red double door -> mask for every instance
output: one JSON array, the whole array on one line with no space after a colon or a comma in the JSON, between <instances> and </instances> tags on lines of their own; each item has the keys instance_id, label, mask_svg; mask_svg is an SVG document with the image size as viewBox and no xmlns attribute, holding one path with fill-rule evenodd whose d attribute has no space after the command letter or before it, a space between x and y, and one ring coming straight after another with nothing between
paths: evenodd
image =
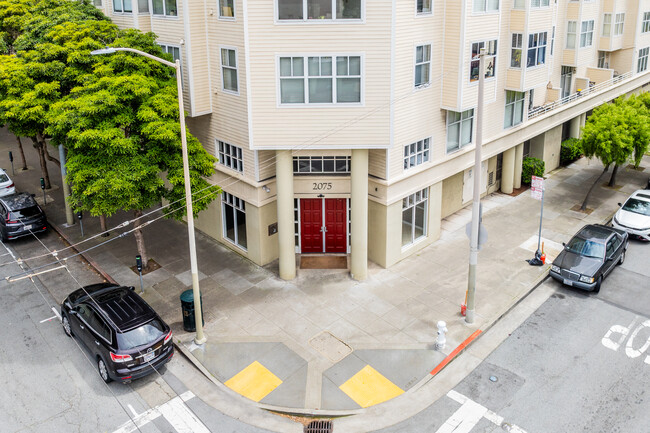
<instances>
[{"instance_id":1,"label":"red double door","mask_svg":"<svg viewBox=\"0 0 650 433\"><path fill-rule=\"evenodd\" d=\"M301 253L347 253L347 200L335 198L331 199L300 199L300 217Z\"/></svg>"}]
</instances>

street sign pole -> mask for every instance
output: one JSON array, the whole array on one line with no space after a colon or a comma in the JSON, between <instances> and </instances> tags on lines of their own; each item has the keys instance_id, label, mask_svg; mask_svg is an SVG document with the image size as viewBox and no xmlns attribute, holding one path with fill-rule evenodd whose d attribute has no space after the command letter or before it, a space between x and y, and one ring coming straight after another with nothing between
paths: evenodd
<instances>
[{"instance_id":1,"label":"street sign pole","mask_svg":"<svg viewBox=\"0 0 650 433\"><path fill-rule=\"evenodd\" d=\"M531 183L531 195L533 199L541 200L540 221L539 225L538 240L538 245L537 249L535 253L535 258L539 260L542 254L541 248L541 235L543 216L544 194L545 189L544 186L544 178L535 176L532 176Z\"/></svg>"}]
</instances>

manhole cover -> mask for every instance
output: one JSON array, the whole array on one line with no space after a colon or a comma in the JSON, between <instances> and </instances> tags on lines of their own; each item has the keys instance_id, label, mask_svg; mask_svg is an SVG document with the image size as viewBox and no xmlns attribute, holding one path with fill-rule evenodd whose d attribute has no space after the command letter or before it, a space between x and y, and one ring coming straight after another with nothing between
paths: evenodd
<instances>
[{"instance_id":1,"label":"manhole cover","mask_svg":"<svg viewBox=\"0 0 650 433\"><path fill-rule=\"evenodd\" d=\"M312 347L332 362L337 362L345 358L348 354L352 352L352 348L327 331L322 331L322 332L313 337L309 342Z\"/></svg>"},{"instance_id":2,"label":"manhole cover","mask_svg":"<svg viewBox=\"0 0 650 433\"><path fill-rule=\"evenodd\" d=\"M316 420L311 422L303 428L304 433L331 433L333 430L332 420Z\"/></svg>"}]
</instances>

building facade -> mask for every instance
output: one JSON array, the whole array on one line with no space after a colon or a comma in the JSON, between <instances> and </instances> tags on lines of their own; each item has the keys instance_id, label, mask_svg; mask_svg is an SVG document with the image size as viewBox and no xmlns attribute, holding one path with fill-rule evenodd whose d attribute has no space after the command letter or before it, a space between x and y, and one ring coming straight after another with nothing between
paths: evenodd
<instances>
[{"instance_id":1,"label":"building facade","mask_svg":"<svg viewBox=\"0 0 650 433\"><path fill-rule=\"evenodd\" d=\"M225 191L196 221L196 227L261 266L279 258L280 277L288 279L295 277L296 254L350 254L350 272L355 279L366 278L368 259L387 268L439 238L441 219L471 203L478 92L478 52L483 47L486 54L481 191L484 195L499 190L509 194L521 184L522 159L527 155L544 160L547 172L559 165L560 142L569 136L578 137L588 111L621 95L644 90L649 82L650 0L136 0L94 0L97 6L118 25L157 33L159 45L182 62L184 98L189 129L218 160L212 181Z\"/></svg>"}]
</instances>

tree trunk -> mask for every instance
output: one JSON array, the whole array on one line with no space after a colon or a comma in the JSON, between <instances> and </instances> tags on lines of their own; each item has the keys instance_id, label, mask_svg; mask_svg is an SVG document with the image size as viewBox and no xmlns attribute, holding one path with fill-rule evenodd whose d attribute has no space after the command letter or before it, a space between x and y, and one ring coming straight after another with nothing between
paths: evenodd
<instances>
[{"instance_id":1,"label":"tree trunk","mask_svg":"<svg viewBox=\"0 0 650 433\"><path fill-rule=\"evenodd\" d=\"M34 137L30 137L34 143L34 147L36 148L39 155L39 160L43 177L45 184L45 189L51 189L51 186L48 169L47 168L47 164L43 147L43 144Z\"/></svg>"},{"instance_id":2,"label":"tree trunk","mask_svg":"<svg viewBox=\"0 0 650 433\"><path fill-rule=\"evenodd\" d=\"M107 230L106 216L103 214L99 216L100 222L100 227L104 237L110 236L110 234Z\"/></svg>"},{"instance_id":3,"label":"tree trunk","mask_svg":"<svg viewBox=\"0 0 650 433\"><path fill-rule=\"evenodd\" d=\"M580 210L584 211L587 207L587 203L590 196L592 192L595 187L600 181L600 180L608 170L609 169L609 165L607 165L599 176L590 188L581 206Z\"/></svg>"},{"instance_id":4,"label":"tree trunk","mask_svg":"<svg viewBox=\"0 0 650 433\"><path fill-rule=\"evenodd\" d=\"M134 230L134 236L136 240L137 248L138 252L141 257L142 261L143 271L148 270L148 256L146 250L144 239L142 231L139 228ZM140 224L142 215L142 211L136 210L134 212L136 219L134 226L136 227Z\"/></svg>"},{"instance_id":5,"label":"tree trunk","mask_svg":"<svg viewBox=\"0 0 650 433\"><path fill-rule=\"evenodd\" d=\"M618 164L614 164L616 165L614 166L610 180L608 184L609 187L613 187L615 186L615 182L616 176L619 166Z\"/></svg>"},{"instance_id":6,"label":"tree trunk","mask_svg":"<svg viewBox=\"0 0 650 433\"><path fill-rule=\"evenodd\" d=\"M37 138L40 143L41 143L46 159L50 161L55 163L60 169L61 166L60 161L57 159L51 156L48 151L47 142L41 133L37 133Z\"/></svg>"},{"instance_id":7,"label":"tree trunk","mask_svg":"<svg viewBox=\"0 0 650 433\"><path fill-rule=\"evenodd\" d=\"M19 136L17 134L16 137L22 162L22 170L27 170L27 166L23 148L22 143Z\"/></svg>"}]
</instances>

